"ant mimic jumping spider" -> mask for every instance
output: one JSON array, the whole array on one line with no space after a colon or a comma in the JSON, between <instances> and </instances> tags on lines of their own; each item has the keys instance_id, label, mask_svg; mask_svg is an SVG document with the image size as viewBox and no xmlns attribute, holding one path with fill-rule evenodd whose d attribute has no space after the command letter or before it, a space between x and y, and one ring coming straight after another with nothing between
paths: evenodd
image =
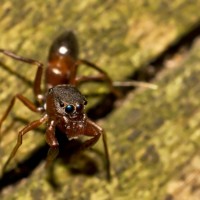
<instances>
[{"instance_id":1,"label":"ant mimic jumping spider","mask_svg":"<svg viewBox=\"0 0 200 200\"><path fill-rule=\"evenodd\" d=\"M102 128L88 118L84 111L85 106L87 102L84 96L79 91L77 87L80 83L90 81L103 81L107 82L112 92L117 94L108 75L97 66L83 59L78 59L78 44L75 35L72 31L66 31L54 41L50 49L47 68L45 70L45 80L46 90L43 95L41 88L41 82L43 70L43 64L35 60L19 56L9 51L0 48L0 53L1 53L14 59L30 64L37 65L37 70L33 85L33 90L36 101L36 105L21 94L16 94L12 99L8 107L0 120L0 128L14 105L16 98L20 101L28 108L32 111L43 115L40 119L31 122L19 131L17 142L10 155L3 167L3 173L13 157L14 157L22 143L23 139L23 136L31 130L35 129L45 122L47 126L45 135L46 137L46 141L50 147L47 156L47 163L49 163L56 158L59 152L59 144L55 135L55 129L57 128L69 139L76 139L82 136L91 137L83 142L80 149L84 149L92 146L97 142L101 135L102 135L103 142L106 160L107 178L110 179L110 162L106 137L105 133ZM77 76L77 70L82 63L94 69L100 73L95 76Z\"/></svg>"}]
</instances>

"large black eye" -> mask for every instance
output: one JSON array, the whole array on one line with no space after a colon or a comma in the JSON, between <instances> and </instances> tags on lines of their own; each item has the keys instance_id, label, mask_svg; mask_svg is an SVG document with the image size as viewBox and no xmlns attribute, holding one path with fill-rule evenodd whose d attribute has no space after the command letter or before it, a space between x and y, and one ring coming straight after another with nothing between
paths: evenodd
<instances>
[{"instance_id":1,"label":"large black eye","mask_svg":"<svg viewBox=\"0 0 200 200\"><path fill-rule=\"evenodd\" d=\"M77 104L76 107L76 111L78 112L82 111L84 107L83 104Z\"/></svg>"},{"instance_id":2,"label":"large black eye","mask_svg":"<svg viewBox=\"0 0 200 200\"><path fill-rule=\"evenodd\" d=\"M70 114L71 112L72 114L75 109L73 105L67 105L65 108L65 112Z\"/></svg>"},{"instance_id":3,"label":"large black eye","mask_svg":"<svg viewBox=\"0 0 200 200\"><path fill-rule=\"evenodd\" d=\"M53 90L53 88L49 88L48 92L51 93Z\"/></svg>"}]
</instances>

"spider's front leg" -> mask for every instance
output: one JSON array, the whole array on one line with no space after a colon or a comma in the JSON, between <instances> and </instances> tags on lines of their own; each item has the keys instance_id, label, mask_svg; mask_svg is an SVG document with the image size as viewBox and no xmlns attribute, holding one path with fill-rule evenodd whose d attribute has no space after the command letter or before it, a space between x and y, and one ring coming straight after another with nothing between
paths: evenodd
<instances>
[{"instance_id":1,"label":"spider's front leg","mask_svg":"<svg viewBox=\"0 0 200 200\"><path fill-rule=\"evenodd\" d=\"M59 152L59 144L55 136L55 130L56 124L54 120L51 120L48 124L48 126L46 132L46 141L50 147L48 152L46 166L50 166L49 165L57 156Z\"/></svg>"},{"instance_id":2,"label":"spider's front leg","mask_svg":"<svg viewBox=\"0 0 200 200\"><path fill-rule=\"evenodd\" d=\"M22 144L23 138L23 136L31 130L32 130L38 127L42 124L46 122L48 117L46 116L48 115L44 115L41 119L37 120L34 121L30 123L25 127L18 133L18 137L17 142L10 155L3 167L2 171L2 175L4 173L8 165L12 159L16 154L19 148Z\"/></svg>"},{"instance_id":3,"label":"spider's front leg","mask_svg":"<svg viewBox=\"0 0 200 200\"><path fill-rule=\"evenodd\" d=\"M107 178L110 182L111 177L110 170L110 161L108 147L107 142L106 135L103 129L95 123L89 119L87 119L86 128L85 126L85 131L84 135L87 136L92 137L92 138L87 140L82 144L81 149L89 148L90 147L94 145L99 139L102 134L103 147L104 145L105 158L106 162L105 165L107 173Z\"/></svg>"}]
</instances>

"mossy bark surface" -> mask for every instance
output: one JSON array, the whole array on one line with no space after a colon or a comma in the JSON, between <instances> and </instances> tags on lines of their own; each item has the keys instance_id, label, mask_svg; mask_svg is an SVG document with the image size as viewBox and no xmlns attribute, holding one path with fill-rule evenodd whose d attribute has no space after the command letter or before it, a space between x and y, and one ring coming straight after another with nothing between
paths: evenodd
<instances>
[{"instance_id":1,"label":"mossy bark surface","mask_svg":"<svg viewBox=\"0 0 200 200\"><path fill-rule=\"evenodd\" d=\"M0 199L4 200L17 199L93 199L97 200L118 199L151 200L172 199L198 199L200 191L199 186L200 181L198 177L200 166L199 152L200 140L200 116L199 107L200 89L199 85L200 79L200 41L196 38L189 48L182 49L160 66L163 70L159 71L152 82L158 85L158 90L150 90L141 88L131 91L122 99L116 102L115 109L107 116L96 122L106 130L111 158L112 180L109 184L106 180L103 163L104 155L101 141L90 150L71 156L69 147L65 157L65 151L55 162L50 170L44 169L45 157L39 163L38 159L47 153L44 136L45 127L31 132L24 137L23 144L17 154L8 167L6 175L0 178ZM113 80L125 80L140 68L147 71L152 69L148 64L158 57L169 47L181 39L186 34L199 25L200 15L199 9L200 1L176 0L172 2L162 0L156 1L99 1L95 0L81 1L31 1L17 0L11 1L1 0L0 27L0 48L11 50L26 57L33 58L46 63L48 50L54 38L67 29L74 29L80 42L80 57L96 63L110 75ZM0 107L2 115L14 93L21 93L33 101L32 86L36 67L15 61L1 54L0 79ZM0 167L2 167L16 142L17 132L29 122L40 117L32 113L18 101L2 128L2 134L0 148ZM25 165L22 170L17 163L21 163L32 156L33 165L38 162L31 173L15 182L10 181L8 186L6 182L13 179L9 175L10 171L16 176L22 172L17 170L27 171ZM98 85L95 90L101 92L102 88ZM87 73L85 68L79 72ZM37 154L36 150L45 150ZM39 155L35 157L31 154Z\"/></svg>"}]
</instances>

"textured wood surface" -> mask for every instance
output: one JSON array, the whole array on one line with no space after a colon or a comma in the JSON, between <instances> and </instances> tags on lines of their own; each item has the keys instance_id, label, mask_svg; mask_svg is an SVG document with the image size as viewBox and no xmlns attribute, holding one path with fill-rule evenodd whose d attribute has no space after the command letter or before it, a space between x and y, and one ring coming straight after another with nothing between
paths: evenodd
<instances>
[{"instance_id":1,"label":"textured wood surface","mask_svg":"<svg viewBox=\"0 0 200 200\"><path fill-rule=\"evenodd\" d=\"M101 141L95 147L95 151L88 151L65 160L59 158L55 163L52 171L44 169L44 160L38 162L39 157L47 152L41 152L31 161L38 164L28 176L6 186L8 180L12 180L8 173L0 179L0 199L6 200L15 199L88 199L102 200L107 199L161 200L168 199L198 199L200 190L199 171L200 167L199 153L200 139L199 84L200 42L198 38L192 42L190 48L183 48L159 66L162 70L157 73L153 82L158 85L159 89L155 91L142 89L132 91L123 99L116 102L116 108L106 117L97 121L107 132L112 165L112 182L108 183L105 178L105 171L103 165L103 154ZM124 80L140 68L146 71L152 69L149 64L183 36L199 25L200 15L199 9L200 1L176 0L172 2L162 0L156 1L99 1L95 0L81 1L60 1L52 0L47 2L43 1L10 1L2 0L0 18L0 47L14 51L18 54L39 60L45 63L49 47L53 39L66 29L74 29L78 36L80 44L80 56L96 63L108 72L113 80ZM35 67L14 61L2 55L0 59L1 63L0 70L0 105L2 114L12 95L20 92L33 100L31 85L35 71ZM33 114L18 102L2 128L3 134L0 149L0 167L4 163L16 141L17 132L29 121L40 117ZM17 164L30 157L36 149L42 150L44 142L43 128L32 132L25 137L23 145L10 165L8 170L17 176L18 172ZM98 168L92 175L86 175L89 168ZM97 87L97 91L102 89Z\"/></svg>"}]
</instances>

